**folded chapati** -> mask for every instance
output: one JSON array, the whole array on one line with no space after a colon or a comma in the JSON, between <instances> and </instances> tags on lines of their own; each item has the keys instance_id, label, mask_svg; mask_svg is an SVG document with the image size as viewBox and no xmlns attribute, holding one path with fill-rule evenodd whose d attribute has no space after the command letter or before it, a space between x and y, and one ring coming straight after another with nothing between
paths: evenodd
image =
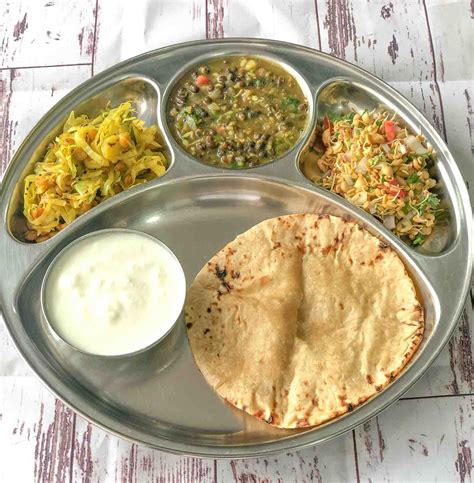
<instances>
[{"instance_id":1,"label":"folded chapati","mask_svg":"<svg viewBox=\"0 0 474 483\"><path fill-rule=\"evenodd\" d=\"M196 363L206 379L221 397L240 409L277 427L288 428L315 426L351 410L381 390L397 375L413 355L422 340L424 327L423 312L412 281L398 255L390 248L357 224L329 215L299 214L266 220L240 235L216 254L200 271L188 292L185 311L189 339Z\"/></svg>"}]
</instances>

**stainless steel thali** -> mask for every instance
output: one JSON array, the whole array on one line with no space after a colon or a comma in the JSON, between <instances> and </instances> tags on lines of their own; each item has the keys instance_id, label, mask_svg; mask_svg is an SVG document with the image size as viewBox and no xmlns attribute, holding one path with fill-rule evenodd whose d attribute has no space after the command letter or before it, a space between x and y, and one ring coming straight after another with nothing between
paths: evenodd
<instances>
[{"instance_id":1,"label":"stainless steel thali","mask_svg":"<svg viewBox=\"0 0 474 483\"><path fill-rule=\"evenodd\" d=\"M70 93L43 117L18 150L3 180L0 203L2 220L0 245L1 289L1 309L8 330L20 353L42 381L65 403L92 422L122 437L165 450L201 456L224 457L255 456L281 451L295 450L330 439L367 420L398 399L426 370L447 342L460 314L467 291L471 272L471 226L468 196L460 173L446 146L426 119L404 98L384 83L361 69L311 49L279 42L247 39L230 39L221 41L187 43L153 51L126 61L94 77ZM170 247L182 263L189 285L200 268L221 246L261 220L279 215L300 212L322 212L350 216L396 249L415 280L426 311L426 336L421 348L400 377L370 401L345 416L313 429L290 431L278 430L225 405L207 384L193 362L183 324L179 323L165 340L150 350L135 356L109 360L74 351L53 337L47 329L40 310L40 285L49 262L66 245L81 235L102 228L127 227L155 235ZM299 170L299 155L307 142L317 117L328 110L342 109L348 99L358 107L371 108L381 103L397 113L408 126L424 135L438 153L436 169L450 219L424 248L414 249L398 239L369 215L337 196L310 183ZM175 79L201 59L232 53L266 56L293 68L310 100L311 123L302 141L284 157L270 164L246 170L231 171L204 165L189 157L174 141L166 124L165 113L166 100ZM30 163L40 156L71 110L93 114L103 107L107 101L118 102L126 98L135 101L141 117L150 122L157 122L164 135L172 165L164 177L120 194L99 205L54 237L40 244L27 244L18 239L20 182Z\"/></svg>"}]
</instances>

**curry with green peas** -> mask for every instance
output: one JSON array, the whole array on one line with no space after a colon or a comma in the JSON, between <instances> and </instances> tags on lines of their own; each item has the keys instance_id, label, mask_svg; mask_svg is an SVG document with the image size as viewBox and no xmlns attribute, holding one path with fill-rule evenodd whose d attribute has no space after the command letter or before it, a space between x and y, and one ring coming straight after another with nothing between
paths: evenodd
<instances>
[{"instance_id":1,"label":"curry with green peas","mask_svg":"<svg viewBox=\"0 0 474 483\"><path fill-rule=\"evenodd\" d=\"M291 149L299 139L306 126L308 117L308 103L298 82L288 71L276 64L258 57L232 56L209 62L200 66L182 78L171 95L168 107L168 122L177 141L188 153L209 164L231 168L244 168L263 164L281 156Z\"/></svg>"}]
</instances>

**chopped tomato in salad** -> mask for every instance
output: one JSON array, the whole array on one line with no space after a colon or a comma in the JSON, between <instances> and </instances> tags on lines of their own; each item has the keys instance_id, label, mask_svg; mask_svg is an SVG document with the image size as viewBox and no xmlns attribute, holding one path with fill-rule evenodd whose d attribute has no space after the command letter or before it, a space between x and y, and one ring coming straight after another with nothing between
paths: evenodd
<instances>
[{"instance_id":1,"label":"chopped tomato in salad","mask_svg":"<svg viewBox=\"0 0 474 483\"><path fill-rule=\"evenodd\" d=\"M365 111L361 113L353 112L335 116L325 115L319 127L321 133L316 138L312 147L303 159L303 170L310 179L326 188L339 194L378 218L398 236L407 238L415 245L421 245L432 232L436 222L443 211L439 206L440 201L437 195L431 191L437 184L437 180L431 177L429 170L434 161L434 154L432 148L427 146L422 135L415 136L385 111Z\"/></svg>"}]
</instances>

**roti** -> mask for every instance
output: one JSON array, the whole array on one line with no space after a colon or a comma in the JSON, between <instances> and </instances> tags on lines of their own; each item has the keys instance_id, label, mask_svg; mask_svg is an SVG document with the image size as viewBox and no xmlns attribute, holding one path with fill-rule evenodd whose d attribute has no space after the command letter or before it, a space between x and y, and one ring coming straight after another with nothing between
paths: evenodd
<instances>
[{"instance_id":1,"label":"roti","mask_svg":"<svg viewBox=\"0 0 474 483\"><path fill-rule=\"evenodd\" d=\"M423 310L417 296L413 282L396 252L356 223L330 215L298 214L266 220L240 235L211 258L197 275L187 294L185 314L188 337L195 360L205 378L221 397L236 407L276 427L295 428L315 426L351 411L387 386L400 372L414 354L422 340L424 328Z\"/></svg>"}]
</instances>

